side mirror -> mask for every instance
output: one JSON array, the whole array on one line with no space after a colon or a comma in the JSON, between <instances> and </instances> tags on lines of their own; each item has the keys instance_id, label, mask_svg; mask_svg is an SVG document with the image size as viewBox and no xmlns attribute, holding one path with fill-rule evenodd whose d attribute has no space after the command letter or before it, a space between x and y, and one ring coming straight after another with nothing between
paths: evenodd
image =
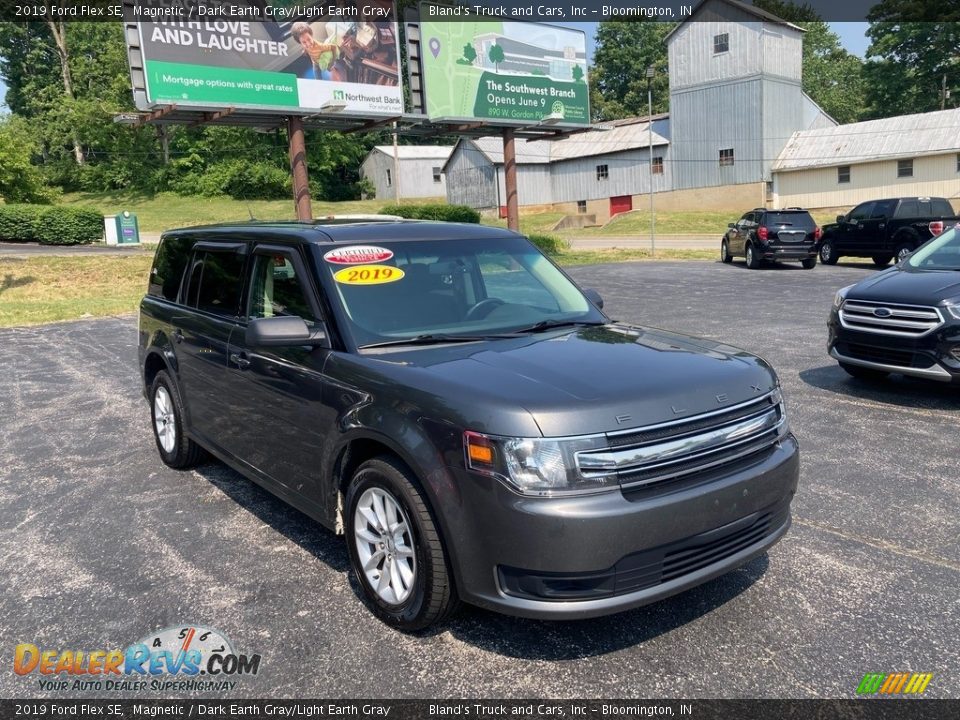
<instances>
[{"instance_id":1,"label":"side mirror","mask_svg":"<svg viewBox=\"0 0 960 720\"><path fill-rule=\"evenodd\" d=\"M248 323L245 335L245 344L249 347L315 345L326 345L327 341L326 334L322 329L312 331L302 318L294 316L274 316L276 317L259 318L252 320Z\"/></svg>"},{"instance_id":2,"label":"side mirror","mask_svg":"<svg viewBox=\"0 0 960 720\"><path fill-rule=\"evenodd\" d=\"M842 224L845 220L845 215L837 215L836 217L836 221L838 224Z\"/></svg>"},{"instance_id":3,"label":"side mirror","mask_svg":"<svg viewBox=\"0 0 960 720\"><path fill-rule=\"evenodd\" d=\"M598 308L603 309L604 305L604 301L596 289L588 288L583 291L583 292L587 299Z\"/></svg>"},{"instance_id":4,"label":"side mirror","mask_svg":"<svg viewBox=\"0 0 960 720\"><path fill-rule=\"evenodd\" d=\"M735 229L736 225L736 224L731 222L727 224L728 229Z\"/></svg>"}]
</instances>

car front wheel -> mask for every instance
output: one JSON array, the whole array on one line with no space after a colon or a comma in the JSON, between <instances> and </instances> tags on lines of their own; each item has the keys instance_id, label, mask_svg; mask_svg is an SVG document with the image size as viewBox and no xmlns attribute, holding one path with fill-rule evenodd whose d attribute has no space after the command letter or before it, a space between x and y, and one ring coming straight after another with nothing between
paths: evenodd
<instances>
[{"instance_id":1,"label":"car front wheel","mask_svg":"<svg viewBox=\"0 0 960 720\"><path fill-rule=\"evenodd\" d=\"M730 255L729 250L727 239L723 239L721 243L721 247L720 254L722 263L731 263L733 259L732 255Z\"/></svg>"},{"instance_id":2,"label":"car front wheel","mask_svg":"<svg viewBox=\"0 0 960 720\"><path fill-rule=\"evenodd\" d=\"M443 543L424 497L407 469L392 457L382 456L364 462L354 474L347 491L346 506L348 549L352 566L369 606L382 621L402 631L418 631L442 620L456 608L458 602Z\"/></svg>"},{"instance_id":3,"label":"car front wheel","mask_svg":"<svg viewBox=\"0 0 960 720\"><path fill-rule=\"evenodd\" d=\"M166 371L159 371L154 379L150 392L152 423L157 448L164 463L175 469L187 469L199 463L204 454L202 448L189 438L184 431L183 406L178 389Z\"/></svg>"},{"instance_id":4,"label":"car front wheel","mask_svg":"<svg viewBox=\"0 0 960 720\"><path fill-rule=\"evenodd\" d=\"M825 240L822 245L819 252L820 261L825 264L830 265L835 265L839 258L835 248L830 240Z\"/></svg>"}]
</instances>

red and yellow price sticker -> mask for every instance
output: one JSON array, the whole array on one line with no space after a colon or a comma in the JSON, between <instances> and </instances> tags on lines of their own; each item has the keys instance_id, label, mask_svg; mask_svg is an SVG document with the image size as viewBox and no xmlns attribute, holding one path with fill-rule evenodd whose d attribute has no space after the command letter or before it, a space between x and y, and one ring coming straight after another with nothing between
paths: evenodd
<instances>
[{"instance_id":1,"label":"red and yellow price sticker","mask_svg":"<svg viewBox=\"0 0 960 720\"><path fill-rule=\"evenodd\" d=\"M360 266L343 268L335 273L333 277L336 282L347 285L372 285L389 283L401 280L405 274L400 268L382 265L364 265Z\"/></svg>"}]
</instances>

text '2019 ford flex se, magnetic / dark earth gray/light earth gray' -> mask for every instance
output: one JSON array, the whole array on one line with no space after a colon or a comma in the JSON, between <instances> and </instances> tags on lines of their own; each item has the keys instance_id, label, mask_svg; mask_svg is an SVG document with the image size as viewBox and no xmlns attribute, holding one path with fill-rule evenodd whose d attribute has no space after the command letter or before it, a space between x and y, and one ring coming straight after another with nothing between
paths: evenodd
<instances>
[{"instance_id":1,"label":"text '2019 ford flex se, magnetic / dark earth gray/light earth gray'","mask_svg":"<svg viewBox=\"0 0 960 720\"><path fill-rule=\"evenodd\" d=\"M609 320L595 291L582 291L528 240L507 230L460 224L369 221L331 224L255 223L185 229L166 233L158 250L139 321L139 356L158 449L165 463L183 469L199 461L204 449L336 532L345 532L351 562L370 607L384 621L407 631L423 628L451 613L459 600L518 616L559 619L592 617L640 606L718 577L764 552L787 532L800 461L775 373L763 360L725 344Z\"/></svg>"}]
</instances>

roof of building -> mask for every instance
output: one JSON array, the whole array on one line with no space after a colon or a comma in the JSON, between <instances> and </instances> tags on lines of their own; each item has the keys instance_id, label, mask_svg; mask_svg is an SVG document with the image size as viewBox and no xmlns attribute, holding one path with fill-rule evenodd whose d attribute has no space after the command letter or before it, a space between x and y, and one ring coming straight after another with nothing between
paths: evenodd
<instances>
[{"instance_id":1,"label":"roof of building","mask_svg":"<svg viewBox=\"0 0 960 720\"><path fill-rule=\"evenodd\" d=\"M653 146L669 145L669 114L658 114L649 119L645 117L628 118L604 123L607 129L577 133L559 140L515 141L517 164L545 164L584 157L596 156L628 150L649 147L651 118ZM495 136L460 140L471 142L492 164L504 164L502 138Z\"/></svg>"},{"instance_id":2,"label":"roof of building","mask_svg":"<svg viewBox=\"0 0 960 720\"><path fill-rule=\"evenodd\" d=\"M800 32L806 32L803 28L787 21L767 11L737 0L715 0L754 16L759 20L776 24L788 27ZM674 35L679 29L687 23L695 19L699 11L705 7L712 0L701 0L689 16L675 26L664 38L667 39Z\"/></svg>"},{"instance_id":3,"label":"roof of building","mask_svg":"<svg viewBox=\"0 0 960 720\"><path fill-rule=\"evenodd\" d=\"M407 159L439 159L444 160L449 156L454 146L409 145L398 145L396 149L398 158L402 160ZM394 148L390 145L380 145L372 148L392 158L394 155Z\"/></svg>"},{"instance_id":4,"label":"roof of building","mask_svg":"<svg viewBox=\"0 0 960 720\"><path fill-rule=\"evenodd\" d=\"M791 137L773 165L773 171L786 171L910 157L960 151L960 108L902 116L795 132Z\"/></svg>"}]
</instances>

